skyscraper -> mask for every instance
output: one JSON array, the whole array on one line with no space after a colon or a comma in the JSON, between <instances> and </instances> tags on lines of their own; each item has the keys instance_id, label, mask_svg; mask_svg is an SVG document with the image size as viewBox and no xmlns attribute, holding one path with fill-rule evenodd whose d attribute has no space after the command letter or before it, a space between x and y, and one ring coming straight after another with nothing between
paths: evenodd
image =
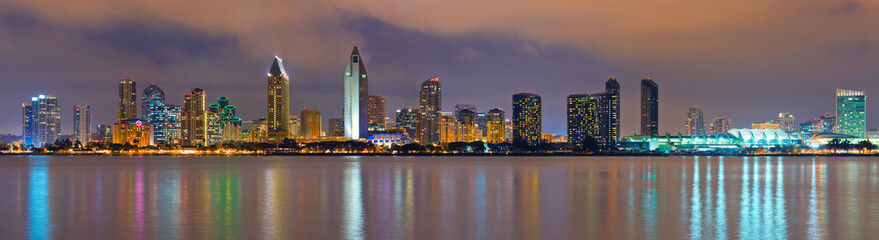
<instances>
[{"instance_id":1,"label":"skyscraper","mask_svg":"<svg viewBox=\"0 0 879 240\"><path fill-rule=\"evenodd\" d=\"M710 125L710 134L713 135L724 134L728 132L732 127L731 126L731 120L730 120L725 117L715 117Z\"/></svg>"},{"instance_id":2,"label":"skyscraper","mask_svg":"<svg viewBox=\"0 0 879 240\"><path fill-rule=\"evenodd\" d=\"M395 126L405 129L406 132L409 139L414 139L416 135L417 130L416 129L419 115L418 113L418 109L412 108L403 108L396 111L395 120Z\"/></svg>"},{"instance_id":3,"label":"skyscraper","mask_svg":"<svg viewBox=\"0 0 879 240\"><path fill-rule=\"evenodd\" d=\"M128 78L122 78L119 85L119 94L117 106L117 123L121 124L128 119L137 119L138 112L137 107L137 103L136 82Z\"/></svg>"},{"instance_id":4,"label":"skyscraper","mask_svg":"<svg viewBox=\"0 0 879 240\"><path fill-rule=\"evenodd\" d=\"M691 106L688 111L686 117L685 129L687 136L699 136L705 134L704 127L704 122L703 113L702 109L697 106Z\"/></svg>"},{"instance_id":5,"label":"skyscraper","mask_svg":"<svg viewBox=\"0 0 879 240\"><path fill-rule=\"evenodd\" d=\"M470 142L475 141L474 133L476 125L476 113L468 109L463 109L457 112L456 121L456 129L455 133L456 137L456 141L461 142Z\"/></svg>"},{"instance_id":6,"label":"skyscraper","mask_svg":"<svg viewBox=\"0 0 879 240\"><path fill-rule=\"evenodd\" d=\"M163 90L154 83L150 83L152 84L144 89L141 101L141 118L148 124L152 124L154 120L153 121L152 117L160 117L151 114L156 112L155 108L162 107L165 103L165 98Z\"/></svg>"},{"instance_id":7,"label":"skyscraper","mask_svg":"<svg viewBox=\"0 0 879 240\"><path fill-rule=\"evenodd\" d=\"M863 91L836 89L836 128L835 132L863 138L866 136L866 97Z\"/></svg>"},{"instance_id":8,"label":"skyscraper","mask_svg":"<svg viewBox=\"0 0 879 240\"><path fill-rule=\"evenodd\" d=\"M51 94L42 94L31 98L31 103L22 103L23 111L23 136L25 145L32 145L36 147L41 147L47 144L51 144L60 138L61 124L61 110L56 96Z\"/></svg>"},{"instance_id":9,"label":"skyscraper","mask_svg":"<svg viewBox=\"0 0 879 240\"><path fill-rule=\"evenodd\" d=\"M321 121L322 123L320 112L319 110L302 110L299 116L301 117L300 128L300 135L302 139L318 139L321 135Z\"/></svg>"},{"instance_id":10,"label":"skyscraper","mask_svg":"<svg viewBox=\"0 0 879 240\"><path fill-rule=\"evenodd\" d=\"M792 133L797 132L799 131L798 127L799 127L795 122L795 117L789 112L782 112L781 114L780 112L778 117L777 122L780 126L782 130L788 133Z\"/></svg>"},{"instance_id":11,"label":"skyscraper","mask_svg":"<svg viewBox=\"0 0 879 240\"><path fill-rule=\"evenodd\" d=\"M149 110L145 118L150 119L150 123L153 127L153 138L156 143L179 144L181 143L182 133L181 125L182 117L182 108L178 105L168 104L157 102L153 102L147 107Z\"/></svg>"},{"instance_id":12,"label":"skyscraper","mask_svg":"<svg viewBox=\"0 0 879 240\"><path fill-rule=\"evenodd\" d=\"M520 93L514 94L512 98L512 111L513 141L523 141L530 145L534 145L538 144L541 138L542 131L541 128L541 96L531 93Z\"/></svg>"},{"instance_id":13,"label":"skyscraper","mask_svg":"<svg viewBox=\"0 0 879 240\"><path fill-rule=\"evenodd\" d=\"M439 141L439 122L442 98L442 86L437 77L432 77L421 84L419 100L419 109L416 127L417 140L423 144L438 143Z\"/></svg>"},{"instance_id":14,"label":"skyscraper","mask_svg":"<svg viewBox=\"0 0 879 240\"><path fill-rule=\"evenodd\" d=\"M223 131L223 122L222 115L220 112L221 106L220 108L219 103L213 103L208 106L208 110L204 112L205 120L205 145L214 145L222 143Z\"/></svg>"},{"instance_id":15,"label":"skyscraper","mask_svg":"<svg viewBox=\"0 0 879 240\"><path fill-rule=\"evenodd\" d=\"M182 118L183 122L183 129L182 133L183 137L183 144L193 146L202 145L206 145L206 102L206 94L204 90L199 88L195 88L188 94L184 94L184 101Z\"/></svg>"},{"instance_id":16,"label":"skyscraper","mask_svg":"<svg viewBox=\"0 0 879 240\"><path fill-rule=\"evenodd\" d=\"M386 129L385 118L385 112L386 100L383 96L374 95L369 97L368 114L368 131L383 131Z\"/></svg>"},{"instance_id":17,"label":"skyscraper","mask_svg":"<svg viewBox=\"0 0 879 240\"><path fill-rule=\"evenodd\" d=\"M276 56L269 71L267 79L268 110L267 119L267 133L269 142L278 142L290 136L289 103L289 78L287 74L280 58Z\"/></svg>"},{"instance_id":18,"label":"skyscraper","mask_svg":"<svg viewBox=\"0 0 879 240\"><path fill-rule=\"evenodd\" d=\"M344 110L343 119L345 126L345 139L353 139L366 138L368 134L368 122L369 118L368 111L368 79L367 72L357 46L354 47L348 60L348 64L345 73L345 81Z\"/></svg>"},{"instance_id":19,"label":"skyscraper","mask_svg":"<svg viewBox=\"0 0 879 240\"><path fill-rule=\"evenodd\" d=\"M331 136L344 136L344 123L342 118L329 118L328 121L328 126L329 124L328 134L331 134Z\"/></svg>"},{"instance_id":20,"label":"skyscraper","mask_svg":"<svg viewBox=\"0 0 879 240\"><path fill-rule=\"evenodd\" d=\"M641 80L641 119L640 123L641 127L641 136L658 136L658 85L648 77Z\"/></svg>"},{"instance_id":21,"label":"skyscraper","mask_svg":"<svg viewBox=\"0 0 879 240\"><path fill-rule=\"evenodd\" d=\"M620 86L616 79L612 77L607 80L605 86L606 88L604 92L592 94L573 94L568 97L568 142L578 147L582 147L587 139L591 138L598 142L599 146L603 150L609 150L614 149L619 139L620 105Z\"/></svg>"},{"instance_id":22,"label":"skyscraper","mask_svg":"<svg viewBox=\"0 0 879 240\"><path fill-rule=\"evenodd\" d=\"M495 108L488 111L487 116L486 124L487 140L490 143L501 143L505 141L505 130L506 128L504 112L501 108Z\"/></svg>"},{"instance_id":23,"label":"skyscraper","mask_svg":"<svg viewBox=\"0 0 879 240\"><path fill-rule=\"evenodd\" d=\"M90 109L88 105L74 105L74 121L73 128L74 132L72 141L80 141L84 145L90 141L91 141L91 134L90 119L91 121Z\"/></svg>"},{"instance_id":24,"label":"skyscraper","mask_svg":"<svg viewBox=\"0 0 879 240\"><path fill-rule=\"evenodd\" d=\"M442 112L439 120L440 140L441 143L445 143L457 141L456 134L456 120L452 112Z\"/></svg>"}]
</instances>

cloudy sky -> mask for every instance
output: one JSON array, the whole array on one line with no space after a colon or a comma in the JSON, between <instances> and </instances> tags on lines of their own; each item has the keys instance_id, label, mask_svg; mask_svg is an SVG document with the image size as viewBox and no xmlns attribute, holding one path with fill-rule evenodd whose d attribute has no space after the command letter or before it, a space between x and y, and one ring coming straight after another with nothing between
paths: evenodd
<instances>
[{"instance_id":1,"label":"cloudy sky","mask_svg":"<svg viewBox=\"0 0 879 240\"><path fill-rule=\"evenodd\" d=\"M265 74L274 55L281 56L291 77L291 108L296 112L304 108L321 110L324 119L341 116L344 67L353 45L359 45L370 75L369 93L388 97L388 114L399 108L416 106L419 83L437 74L443 84L443 110L451 111L456 103L476 104L481 112L497 106L509 110L512 94L521 91L535 92L543 97L544 132L565 134L565 98L568 94L602 92L605 79L613 75L622 83L622 135L636 134L638 123L639 80L649 75L660 85L660 132L675 133L682 130L688 106L701 105L707 118L729 116L736 127L746 127L752 122L769 120L781 112L792 112L800 123L834 109L834 88L851 88L868 92L868 128L879 127L879 111L871 111L873 94L879 92L879 1L797 0L740 0L736 1L662 0L573 1L469 0L424 1L420 0L308 0L213 0L126 0L0 0L0 112L0 133L21 134L21 102L41 93L57 94L63 107L63 134L71 133L73 104L91 104L94 125L114 122L118 80L123 77L133 78L141 89L154 82L165 90L169 103L181 104L184 92L196 87L205 88L210 100L227 95L246 121L266 115Z\"/></svg>"}]
</instances>

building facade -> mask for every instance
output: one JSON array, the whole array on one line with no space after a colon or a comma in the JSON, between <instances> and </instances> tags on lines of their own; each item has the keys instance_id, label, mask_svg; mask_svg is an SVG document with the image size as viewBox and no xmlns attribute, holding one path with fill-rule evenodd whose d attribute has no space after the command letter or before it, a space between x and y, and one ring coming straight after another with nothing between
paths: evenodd
<instances>
[{"instance_id":1,"label":"building facade","mask_svg":"<svg viewBox=\"0 0 879 240\"><path fill-rule=\"evenodd\" d=\"M344 123L342 118L329 118L328 121L328 134L331 134L331 136L339 136L344 137Z\"/></svg>"},{"instance_id":2,"label":"building facade","mask_svg":"<svg viewBox=\"0 0 879 240\"><path fill-rule=\"evenodd\" d=\"M476 113L468 109L463 109L457 112L456 121L456 132L455 130L456 141L461 142L471 142L476 140L475 132L476 124Z\"/></svg>"},{"instance_id":3,"label":"building facade","mask_svg":"<svg viewBox=\"0 0 879 240\"><path fill-rule=\"evenodd\" d=\"M440 127L440 142L445 143L457 141L456 132L457 131L456 126L456 120L452 112L441 112L439 123Z\"/></svg>"},{"instance_id":4,"label":"building facade","mask_svg":"<svg viewBox=\"0 0 879 240\"><path fill-rule=\"evenodd\" d=\"M114 144L128 144L140 147L145 147L154 145L153 136L153 130L151 125L147 125L141 119L127 119L122 122L114 124L112 138Z\"/></svg>"},{"instance_id":5,"label":"building facade","mask_svg":"<svg viewBox=\"0 0 879 240\"><path fill-rule=\"evenodd\" d=\"M80 141L80 143L84 145L91 141L91 121L90 109L88 105L74 105L74 112L73 116L74 120L73 127L74 132L72 141Z\"/></svg>"},{"instance_id":6,"label":"building facade","mask_svg":"<svg viewBox=\"0 0 879 240\"><path fill-rule=\"evenodd\" d=\"M365 138L368 134L369 118L368 107L369 109L368 82L368 77L364 62L360 55L358 47L355 45L348 60L348 64L345 71L345 87L343 120L345 125L345 139L356 139Z\"/></svg>"},{"instance_id":7,"label":"building facade","mask_svg":"<svg viewBox=\"0 0 879 240\"><path fill-rule=\"evenodd\" d=\"M395 119L395 123L396 127L403 128L406 132L409 139L415 139L417 135L417 123L419 115L418 113L418 109L414 108L404 108L396 111Z\"/></svg>"},{"instance_id":8,"label":"building facade","mask_svg":"<svg viewBox=\"0 0 879 240\"><path fill-rule=\"evenodd\" d=\"M732 130L731 120L725 117L715 117L711 123L710 126L710 135L714 135L723 134L727 133L731 128Z\"/></svg>"},{"instance_id":9,"label":"building facade","mask_svg":"<svg viewBox=\"0 0 879 240\"><path fill-rule=\"evenodd\" d=\"M386 100L383 96L374 95L369 97L368 112L368 131L383 131L386 129L385 118L385 112Z\"/></svg>"},{"instance_id":10,"label":"building facade","mask_svg":"<svg viewBox=\"0 0 879 240\"><path fill-rule=\"evenodd\" d=\"M31 103L22 103L23 111L23 143L26 145L32 145L36 147L42 147L48 144L52 144L60 138L61 126L61 110L57 96L50 94L41 94L31 98Z\"/></svg>"},{"instance_id":11,"label":"building facade","mask_svg":"<svg viewBox=\"0 0 879 240\"><path fill-rule=\"evenodd\" d=\"M301 119L300 124L300 138L305 139L316 139L320 138L321 134L321 116L319 110L302 110L299 115Z\"/></svg>"},{"instance_id":12,"label":"building facade","mask_svg":"<svg viewBox=\"0 0 879 240\"><path fill-rule=\"evenodd\" d=\"M697 106L691 106L687 112L686 118L685 129L687 136L699 136L704 135L705 131L704 124L703 112L701 108Z\"/></svg>"},{"instance_id":13,"label":"building facade","mask_svg":"<svg viewBox=\"0 0 879 240\"><path fill-rule=\"evenodd\" d=\"M158 108L165 105L165 96L163 90L153 83L143 90L143 94L141 98L141 118L145 123L149 124L153 124L154 120L152 117L160 117L153 114L158 111L154 108Z\"/></svg>"},{"instance_id":14,"label":"building facade","mask_svg":"<svg viewBox=\"0 0 879 240\"><path fill-rule=\"evenodd\" d=\"M505 118L505 114L503 110L499 108L495 108L488 111L486 118L487 118L486 123L487 141L494 144L501 143L506 141L505 133L506 125Z\"/></svg>"},{"instance_id":15,"label":"building facade","mask_svg":"<svg viewBox=\"0 0 879 240\"><path fill-rule=\"evenodd\" d=\"M183 139L182 144L192 146L202 146L206 144L206 127L207 123L206 118L206 94L204 90L199 88L195 88L188 93L184 95L184 101L182 117L182 133Z\"/></svg>"},{"instance_id":16,"label":"building facade","mask_svg":"<svg viewBox=\"0 0 879 240\"><path fill-rule=\"evenodd\" d=\"M419 108L418 117L416 123L416 137L419 142L423 144L430 144L439 143L439 122L442 99L442 86L437 77L432 77L421 84L419 99Z\"/></svg>"},{"instance_id":17,"label":"building facade","mask_svg":"<svg viewBox=\"0 0 879 240\"><path fill-rule=\"evenodd\" d=\"M136 119L138 118L136 82L128 78L122 78L119 85L119 91L117 107L117 123L121 123L128 119Z\"/></svg>"},{"instance_id":18,"label":"building facade","mask_svg":"<svg viewBox=\"0 0 879 240\"><path fill-rule=\"evenodd\" d=\"M267 81L268 110L267 117L267 141L272 142L279 142L286 138L290 137L289 102L289 78L280 58L276 56L270 69L268 74Z\"/></svg>"},{"instance_id":19,"label":"building facade","mask_svg":"<svg viewBox=\"0 0 879 240\"><path fill-rule=\"evenodd\" d=\"M641 98L640 105L641 111L640 120L641 136L649 136L653 137L658 135L658 108L659 110L658 101L658 86L650 77L641 80Z\"/></svg>"},{"instance_id":20,"label":"building facade","mask_svg":"<svg viewBox=\"0 0 879 240\"><path fill-rule=\"evenodd\" d=\"M795 117L789 112L783 112L779 114L776 122L779 124L782 130L788 133L792 133L799 132L799 126L795 121Z\"/></svg>"},{"instance_id":21,"label":"building facade","mask_svg":"<svg viewBox=\"0 0 879 240\"><path fill-rule=\"evenodd\" d=\"M866 137L866 97L863 91L836 89L836 117L835 132L858 137Z\"/></svg>"},{"instance_id":22,"label":"building facade","mask_svg":"<svg viewBox=\"0 0 879 240\"><path fill-rule=\"evenodd\" d=\"M534 145L538 144L541 138L542 129L541 110L541 96L531 93L520 93L514 94L512 98L512 122L513 130L512 128L513 141L523 141L529 145Z\"/></svg>"},{"instance_id":23,"label":"building facade","mask_svg":"<svg viewBox=\"0 0 879 240\"><path fill-rule=\"evenodd\" d=\"M178 105L168 104L157 102L153 102L146 108L150 109L147 113L146 118L151 119L149 124L153 126L153 136L155 144L180 144L182 140L182 130L181 126L182 122L182 108Z\"/></svg>"}]
</instances>

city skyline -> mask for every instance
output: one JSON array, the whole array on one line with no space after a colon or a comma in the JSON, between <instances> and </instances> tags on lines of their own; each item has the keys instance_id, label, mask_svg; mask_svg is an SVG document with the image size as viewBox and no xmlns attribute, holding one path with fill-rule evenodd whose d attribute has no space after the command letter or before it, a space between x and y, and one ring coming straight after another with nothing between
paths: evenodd
<instances>
[{"instance_id":1,"label":"city skyline","mask_svg":"<svg viewBox=\"0 0 879 240\"><path fill-rule=\"evenodd\" d=\"M441 111L451 111L455 103L470 103L485 109L496 107L511 109L507 96L523 90L544 96L544 133L565 134L565 95L600 91L603 79L614 75L621 84L621 135L638 134L638 79L650 76L661 86L659 132L682 133L681 117L692 104L704 107L706 118L727 115L738 128L771 118L779 112L789 112L806 120L834 110L833 88L856 89L871 95L879 86L869 81L879 70L872 66L878 59L874 34L850 30L873 27L876 9L862 3L814 3L818 13L799 10L769 15L758 10L770 8L764 3L735 3L733 7L751 19L738 24L708 21L713 30L693 21L718 12L718 8L694 4L687 8L692 16L643 14L607 6L624 14L593 28L563 29L551 35L534 26L562 22L554 19L541 24L509 23L515 27L493 25L473 20L522 15L533 9L536 15L547 14L544 7L526 8L515 3L482 15L467 10L459 15L473 25L445 23L431 17L402 15L416 6L402 6L402 10L381 10L382 1L368 5L357 1L340 9L311 9L331 17L299 22L289 18L248 21L162 13L156 16L160 21L119 16L134 10L123 8L112 14L87 8L71 8L63 15L47 5L11 1L2 3L5 15L0 21L0 62L5 81L13 82L3 90L1 111L17 111L17 104L33 95L46 93L58 95L63 112L62 135L71 134L69 109L75 105L90 105L94 124L110 124L115 118L111 83L125 76L146 85L152 81L166 90L167 103L182 104L182 94L196 87L208 90L209 98L227 96L237 100L243 120L263 118L265 104L251 98L266 90L264 85L256 84L273 54L284 57L292 74L290 109L320 109L327 118L341 116L343 88L337 76L352 45L362 46L373 76L370 94L387 96L387 116L400 108L417 107L417 84L429 76L441 75L445 85L444 98L462 101L447 101ZM1 116L0 133L19 134L19 116ZM215 6L198 14L241 8L244 13L262 12L266 6L229 6ZM645 30L644 26L623 25L650 17L663 31ZM577 23L600 12L558 13ZM879 119L879 112L867 111L867 129L878 127L869 119ZM366 9L347 19L336 18L347 9ZM821 22L859 26L850 28L832 28ZM688 32L687 38L672 36L673 30ZM275 7L295 9L298 1ZM141 8L153 9L157 6L146 2ZM312 30L327 26L325 33ZM440 8L437 16L450 13ZM277 32L280 26L293 26ZM82 5L95 6L93 0Z\"/></svg>"}]
</instances>

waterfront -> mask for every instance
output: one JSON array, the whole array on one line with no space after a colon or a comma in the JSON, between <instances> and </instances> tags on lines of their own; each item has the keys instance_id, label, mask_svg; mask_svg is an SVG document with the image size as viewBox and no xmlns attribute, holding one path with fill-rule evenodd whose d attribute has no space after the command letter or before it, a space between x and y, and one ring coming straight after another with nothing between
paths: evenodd
<instances>
[{"instance_id":1,"label":"waterfront","mask_svg":"<svg viewBox=\"0 0 879 240\"><path fill-rule=\"evenodd\" d=\"M843 239L879 239L879 158L873 157L499 157L283 156L185 157L163 156L137 157L103 156L3 156L0 160L0 231L4 238L19 239L75 238L82 239L535 239L651 239L655 238L728 239L738 238Z\"/></svg>"}]
</instances>

